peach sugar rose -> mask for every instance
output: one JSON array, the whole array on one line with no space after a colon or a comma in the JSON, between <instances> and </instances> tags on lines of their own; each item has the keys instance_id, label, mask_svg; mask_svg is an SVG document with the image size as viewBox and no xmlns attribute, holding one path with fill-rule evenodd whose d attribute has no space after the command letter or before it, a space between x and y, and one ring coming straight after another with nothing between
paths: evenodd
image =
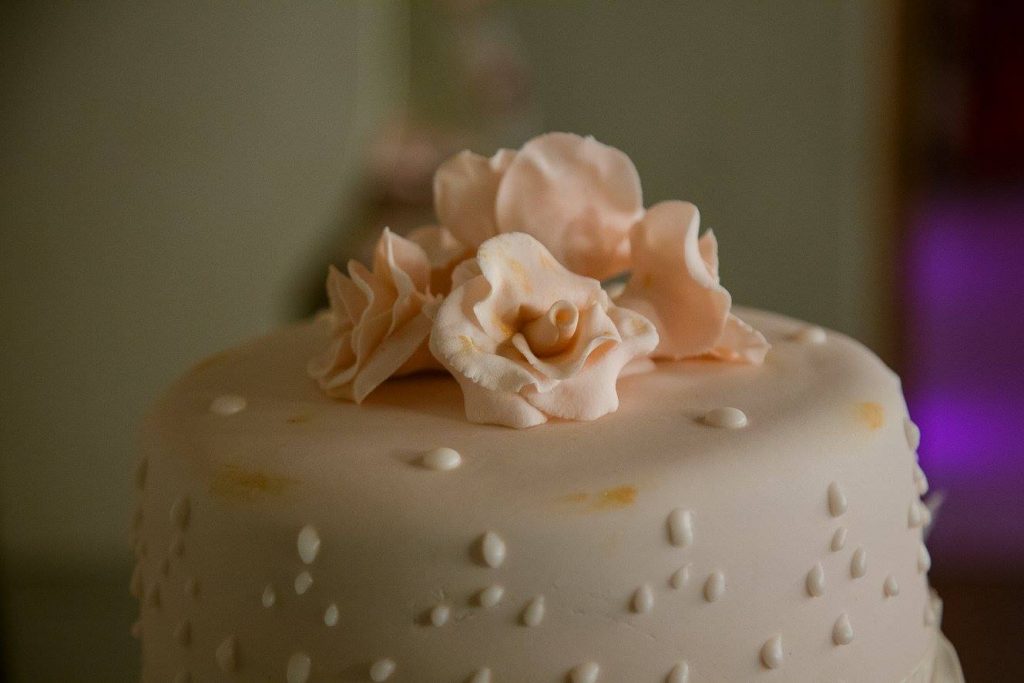
<instances>
[{"instance_id":1,"label":"peach sugar rose","mask_svg":"<svg viewBox=\"0 0 1024 683\"><path fill-rule=\"evenodd\" d=\"M527 234L513 233L494 237L482 243L475 260L461 264L455 273L455 288L438 309L429 346L440 362L455 376L463 390L467 415L471 421L523 428L538 425L552 418L592 421L618 408L616 382L624 365L653 351L659 338L652 324L639 313L614 305L598 281L572 273L557 262L541 243Z\"/></svg>"}]
</instances>

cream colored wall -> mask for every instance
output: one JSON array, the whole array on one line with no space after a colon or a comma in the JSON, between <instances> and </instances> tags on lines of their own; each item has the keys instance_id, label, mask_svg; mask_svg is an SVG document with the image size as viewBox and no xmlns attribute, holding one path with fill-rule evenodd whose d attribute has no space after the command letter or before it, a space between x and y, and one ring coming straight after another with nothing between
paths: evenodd
<instances>
[{"instance_id":1,"label":"cream colored wall","mask_svg":"<svg viewBox=\"0 0 1024 683\"><path fill-rule=\"evenodd\" d=\"M368 136L401 97L401 8L395 3L369 1L288 5L275 3L157 3L116 2L5 4L0 19L2 38L2 130L0 292L3 313L0 484L2 502L2 555L9 566L23 561L76 568L127 556L135 427L146 405L190 362L289 318L315 248L336 230L356 183Z\"/></svg>"}]
</instances>

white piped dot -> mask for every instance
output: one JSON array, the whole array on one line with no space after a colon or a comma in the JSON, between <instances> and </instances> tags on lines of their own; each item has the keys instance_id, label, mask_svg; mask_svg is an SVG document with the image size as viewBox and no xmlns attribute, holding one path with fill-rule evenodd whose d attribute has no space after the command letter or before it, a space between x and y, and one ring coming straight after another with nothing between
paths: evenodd
<instances>
[{"instance_id":1,"label":"white piped dot","mask_svg":"<svg viewBox=\"0 0 1024 683\"><path fill-rule=\"evenodd\" d=\"M925 521L923 509L923 505L919 501L915 500L911 502L908 511L908 527L912 529L920 527L924 525Z\"/></svg>"},{"instance_id":2,"label":"white piped dot","mask_svg":"<svg viewBox=\"0 0 1024 683\"><path fill-rule=\"evenodd\" d=\"M693 513L688 510L677 508L671 511L667 519L669 537L671 544L678 547L685 547L691 545L694 540L694 534Z\"/></svg>"},{"instance_id":3,"label":"white piped dot","mask_svg":"<svg viewBox=\"0 0 1024 683\"><path fill-rule=\"evenodd\" d=\"M847 534L847 529L844 527L838 527L833 535L830 546L831 552L837 552L843 549L845 546Z\"/></svg>"},{"instance_id":4,"label":"white piped dot","mask_svg":"<svg viewBox=\"0 0 1024 683\"><path fill-rule=\"evenodd\" d=\"M496 533L492 531L488 531L482 536L480 541L481 553L484 563L491 568L499 568L503 563L506 557L507 551L506 545L503 539Z\"/></svg>"},{"instance_id":5,"label":"white piped dot","mask_svg":"<svg viewBox=\"0 0 1024 683\"><path fill-rule=\"evenodd\" d=\"M923 470L918 463L915 463L914 468L913 480L915 485L915 489L919 496L927 493L929 489L928 479Z\"/></svg>"},{"instance_id":6,"label":"white piped dot","mask_svg":"<svg viewBox=\"0 0 1024 683\"><path fill-rule=\"evenodd\" d=\"M714 571L708 578L705 583L704 590L704 597L709 602L714 602L720 599L724 594L726 586L725 575L720 571Z\"/></svg>"},{"instance_id":7,"label":"white piped dot","mask_svg":"<svg viewBox=\"0 0 1024 683\"><path fill-rule=\"evenodd\" d=\"M173 504L170 511L170 520L175 526L182 530L186 529L190 520L191 510L190 499L186 496L180 496Z\"/></svg>"},{"instance_id":8,"label":"white piped dot","mask_svg":"<svg viewBox=\"0 0 1024 683\"><path fill-rule=\"evenodd\" d=\"M306 683L309 679L311 671L312 660L309 655L303 652L296 652L288 660L286 671L286 679L287 683Z\"/></svg>"},{"instance_id":9,"label":"white piped dot","mask_svg":"<svg viewBox=\"0 0 1024 683\"><path fill-rule=\"evenodd\" d=\"M909 447L911 451L915 451L919 448L920 442L920 429L909 417L904 419L904 431L908 447Z\"/></svg>"},{"instance_id":10,"label":"white piped dot","mask_svg":"<svg viewBox=\"0 0 1024 683\"><path fill-rule=\"evenodd\" d=\"M819 326L810 325L802 328L791 335L791 339L796 342L806 344L817 345L824 344L827 340L827 335L825 330Z\"/></svg>"},{"instance_id":11,"label":"white piped dot","mask_svg":"<svg viewBox=\"0 0 1024 683\"><path fill-rule=\"evenodd\" d=\"M462 461L461 455L456 450L446 447L440 447L427 452L422 456L422 463L425 468L437 471L449 471L457 468L461 465Z\"/></svg>"},{"instance_id":12,"label":"white piped dot","mask_svg":"<svg viewBox=\"0 0 1024 683\"><path fill-rule=\"evenodd\" d=\"M376 661L371 665L369 673L371 680L375 683L382 683L390 678L394 673L396 669L396 664L393 660L384 658Z\"/></svg>"},{"instance_id":13,"label":"white piped dot","mask_svg":"<svg viewBox=\"0 0 1024 683\"><path fill-rule=\"evenodd\" d=\"M847 511L848 505L845 494L837 482L831 482L828 488L828 503L830 515L834 517L839 517Z\"/></svg>"},{"instance_id":14,"label":"white piped dot","mask_svg":"<svg viewBox=\"0 0 1024 683\"><path fill-rule=\"evenodd\" d=\"M670 578L669 582L672 588L679 590L688 584L690 578L691 568L691 564L686 564L674 572Z\"/></svg>"},{"instance_id":15,"label":"white piped dot","mask_svg":"<svg viewBox=\"0 0 1024 683\"><path fill-rule=\"evenodd\" d=\"M850 572L852 578L859 578L865 576L867 569L867 562L866 551L862 548L858 547L855 551L851 559Z\"/></svg>"},{"instance_id":16,"label":"white piped dot","mask_svg":"<svg viewBox=\"0 0 1024 683\"><path fill-rule=\"evenodd\" d=\"M436 627L441 627L448 623L450 616L450 607L442 604L434 607L431 611L429 616L431 624Z\"/></svg>"},{"instance_id":17,"label":"white piped dot","mask_svg":"<svg viewBox=\"0 0 1024 683\"><path fill-rule=\"evenodd\" d=\"M330 603L325 611L323 619L326 626L331 627L336 626L339 620L339 609L336 603Z\"/></svg>"},{"instance_id":18,"label":"white piped dot","mask_svg":"<svg viewBox=\"0 0 1024 683\"><path fill-rule=\"evenodd\" d=\"M888 575L883 584L883 592L886 597L894 597L898 595L900 590L898 583L894 576L890 574Z\"/></svg>"},{"instance_id":19,"label":"white piped dot","mask_svg":"<svg viewBox=\"0 0 1024 683\"><path fill-rule=\"evenodd\" d=\"M652 611L654 604L654 595L650 584L645 584L636 589L632 601L632 608L634 612L644 614Z\"/></svg>"},{"instance_id":20,"label":"white piped dot","mask_svg":"<svg viewBox=\"0 0 1024 683\"><path fill-rule=\"evenodd\" d=\"M925 573L929 571L931 566L931 558L929 552L923 543L919 546L918 555L918 568L920 573Z\"/></svg>"},{"instance_id":21,"label":"white piped dot","mask_svg":"<svg viewBox=\"0 0 1024 683\"><path fill-rule=\"evenodd\" d=\"M813 597L818 597L823 595L825 587L825 576L822 564L818 561L808 573L806 580L806 589L809 595Z\"/></svg>"},{"instance_id":22,"label":"white piped dot","mask_svg":"<svg viewBox=\"0 0 1024 683\"><path fill-rule=\"evenodd\" d=\"M706 425L719 428L734 429L738 429L747 426L748 422L748 418L744 412L734 407L718 407L707 412L703 417L703 421Z\"/></svg>"},{"instance_id":23,"label":"white piped dot","mask_svg":"<svg viewBox=\"0 0 1024 683\"><path fill-rule=\"evenodd\" d=\"M215 653L215 659L220 669L225 672L230 673L236 670L238 658L238 647L236 637L232 635L224 639L217 647Z\"/></svg>"},{"instance_id":24,"label":"white piped dot","mask_svg":"<svg viewBox=\"0 0 1024 683\"><path fill-rule=\"evenodd\" d=\"M191 641L191 627L190 622L186 619L179 623L174 632L174 638L181 646L188 646Z\"/></svg>"},{"instance_id":25,"label":"white piped dot","mask_svg":"<svg viewBox=\"0 0 1024 683\"><path fill-rule=\"evenodd\" d=\"M923 502L919 502L923 527L926 528L930 526L932 521L932 509L928 505ZM941 496L940 494L938 503L941 504Z\"/></svg>"},{"instance_id":26,"label":"white piped dot","mask_svg":"<svg viewBox=\"0 0 1024 683\"><path fill-rule=\"evenodd\" d=\"M247 402L245 398L241 396L233 394L226 394L216 397L211 403L209 409L212 413L222 416L228 416L236 414L244 410L247 406Z\"/></svg>"},{"instance_id":27,"label":"white piped dot","mask_svg":"<svg viewBox=\"0 0 1024 683\"><path fill-rule=\"evenodd\" d=\"M687 661L680 661L670 671L666 679L666 683L689 683L689 667Z\"/></svg>"},{"instance_id":28,"label":"white piped dot","mask_svg":"<svg viewBox=\"0 0 1024 683\"><path fill-rule=\"evenodd\" d=\"M294 581L294 589L297 595L304 595L313 584L313 577L308 571L304 571L297 575Z\"/></svg>"},{"instance_id":29,"label":"white piped dot","mask_svg":"<svg viewBox=\"0 0 1024 683\"><path fill-rule=\"evenodd\" d=\"M839 646L846 645L852 642L854 637L853 629L849 617L846 613L842 613L835 623L833 628L832 637L834 643Z\"/></svg>"},{"instance_id":30,"label":"white piped dot","mask_svg":"<svg viewBox=\"0 0 1024 683\"><path fill-rule=\"evenodd\" d=\"M312 564L315 560L320 550L321 544L321 539L316 529L311 525L306 525L300 531L297 538L297 547L298 553L302 561L306 564Z\"/></svg>"},{"instance_id":31,"label":"white piped dot","mask_svg":"<svg viewBox=\"0 0 1024 683\"><path fill-rule=\"evenodd\" d=\"M264 589L261 598L262 605L266 608L272 608L276 601L276 591L272 585L268 584Z\"/></svg>"},{"instance_id":32,"label":"white piped dot","mask_svg":"<svg viewBox=\"0 0 1024 683\"><path fill-rule=\"evenodd\" d=\"M503 586L495 584L484 589L479 593L477 598L479 605L485 608L492 608L499 604L503 597L505 591Z\"/></svg>"},{"instance_id":33,"label":"white piped dot","mask_svg":"<svg viewBox=\"0 0 1024 683\"><path fill-rule=\"evenodd\" d=\"M598 664L594 662L587 662L577 666L571 671L570 676L571 683L597 683L600 672L600 668Z\"/></svg>"},{"instance_id":34,"label":"white piped dot","mask_svg":"<svg viewBox=\"0 0 1024 683\"><path fill-rule=\"evenodd\" d=\"M925 605L924 618L924 625L930 627L936 624L941 620L942 608L942 601L932 590Z\"/></svg>"},{"instance_id":35,"label":"white piped dot","mask_svg":"<svg viewBox=\"0 0 1024 683\"><path fill-rule=\"evenodd\" d=\"M535 627L541 624L544 618L546 609L545 604L545 597L541 595L533 598L527 605L523 611L521 618L523 625L530 627Z\"/></svg>"},{"instance_id":36,"label":"white piped dot","mask_svg":"<svg viewBox=\"0 0 1024 683\"><path fill-rule=\"evenodd\" d=\"M762 647L760 653L761 660L764 666L769 669L777 669L781 667L784 659L784 655L781 636L777 635L765 642Z\"/></svg>"}]
</instances>

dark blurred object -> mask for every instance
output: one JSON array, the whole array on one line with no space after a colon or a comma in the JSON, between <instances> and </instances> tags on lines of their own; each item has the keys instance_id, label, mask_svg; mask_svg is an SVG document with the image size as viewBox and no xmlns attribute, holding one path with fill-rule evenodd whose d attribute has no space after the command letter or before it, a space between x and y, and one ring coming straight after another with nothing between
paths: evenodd
<instances>
[{"instance_id":1,"label":"dark blurred object","mask_svg":"<svg viewBox=\"0 0 1024 683\"><path fill-rule=\"evenodd\" d=\"M1016 683L1024 680L1024 659L1021 655L1020 638L1024 631L1024 584L1018 581L1003 581L987 579L948 579L933 577L933 585L943 598L943 632L957 648L966 679L970 683Z\"/></svg>"},{"instance_id":2,"label":"dark blurred object","mask_svg":"<svg viewBox=\"0 0 1024 683\"><path fill-rule=\"evenodd\" d=\"M907 136L911 149L912 176L928 184L941 180L974 186L1024 180L1024 22L1024 3L995 0L938 0L908 3L907 21L908 67L905 80L909 96Z\"/></svg>"},{"instance_id":3,"label":"dark blurred object","mask_svg":"<svg viewBox=\"0 0 1024 683\"><path fill-rule=\"evenodd\" d=\"M958 649L968 681L1024 681L1019 639L1024 630L1024 423L1024 367L1019 349L1024 333L1024 286L1020 264L1024 263L1024 39L1024 4L996 1L941 0L906 4L903 134L904 224L900 278L905 330L901 369L911 415L921 428L920 458L934 489L945 492L944 507L929 542L935 560L931 578L945 601L943 629Z\"/></svg>"}]
</instances>

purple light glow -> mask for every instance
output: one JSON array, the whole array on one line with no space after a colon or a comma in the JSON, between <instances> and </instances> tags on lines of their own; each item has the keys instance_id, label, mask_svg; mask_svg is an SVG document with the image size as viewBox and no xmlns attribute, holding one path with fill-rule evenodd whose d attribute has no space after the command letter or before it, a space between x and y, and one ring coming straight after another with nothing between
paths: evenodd
<instances>
[{"instance_id":1,"label":"purple light glow","mask_svg":"<svg viewBox=\"0 0 1024 683\"><path fill-rule=\"evenodd\" d=\"M908 238L905 288L907 317L907 365L905 373L909 411L922 430L921 459L934 487L947 491L947 503L931 540L950 566L966 560L1024 564L1024 195L1013 197L942 198L925 202L914 221Z\"/></svg>"}]
</instances>

